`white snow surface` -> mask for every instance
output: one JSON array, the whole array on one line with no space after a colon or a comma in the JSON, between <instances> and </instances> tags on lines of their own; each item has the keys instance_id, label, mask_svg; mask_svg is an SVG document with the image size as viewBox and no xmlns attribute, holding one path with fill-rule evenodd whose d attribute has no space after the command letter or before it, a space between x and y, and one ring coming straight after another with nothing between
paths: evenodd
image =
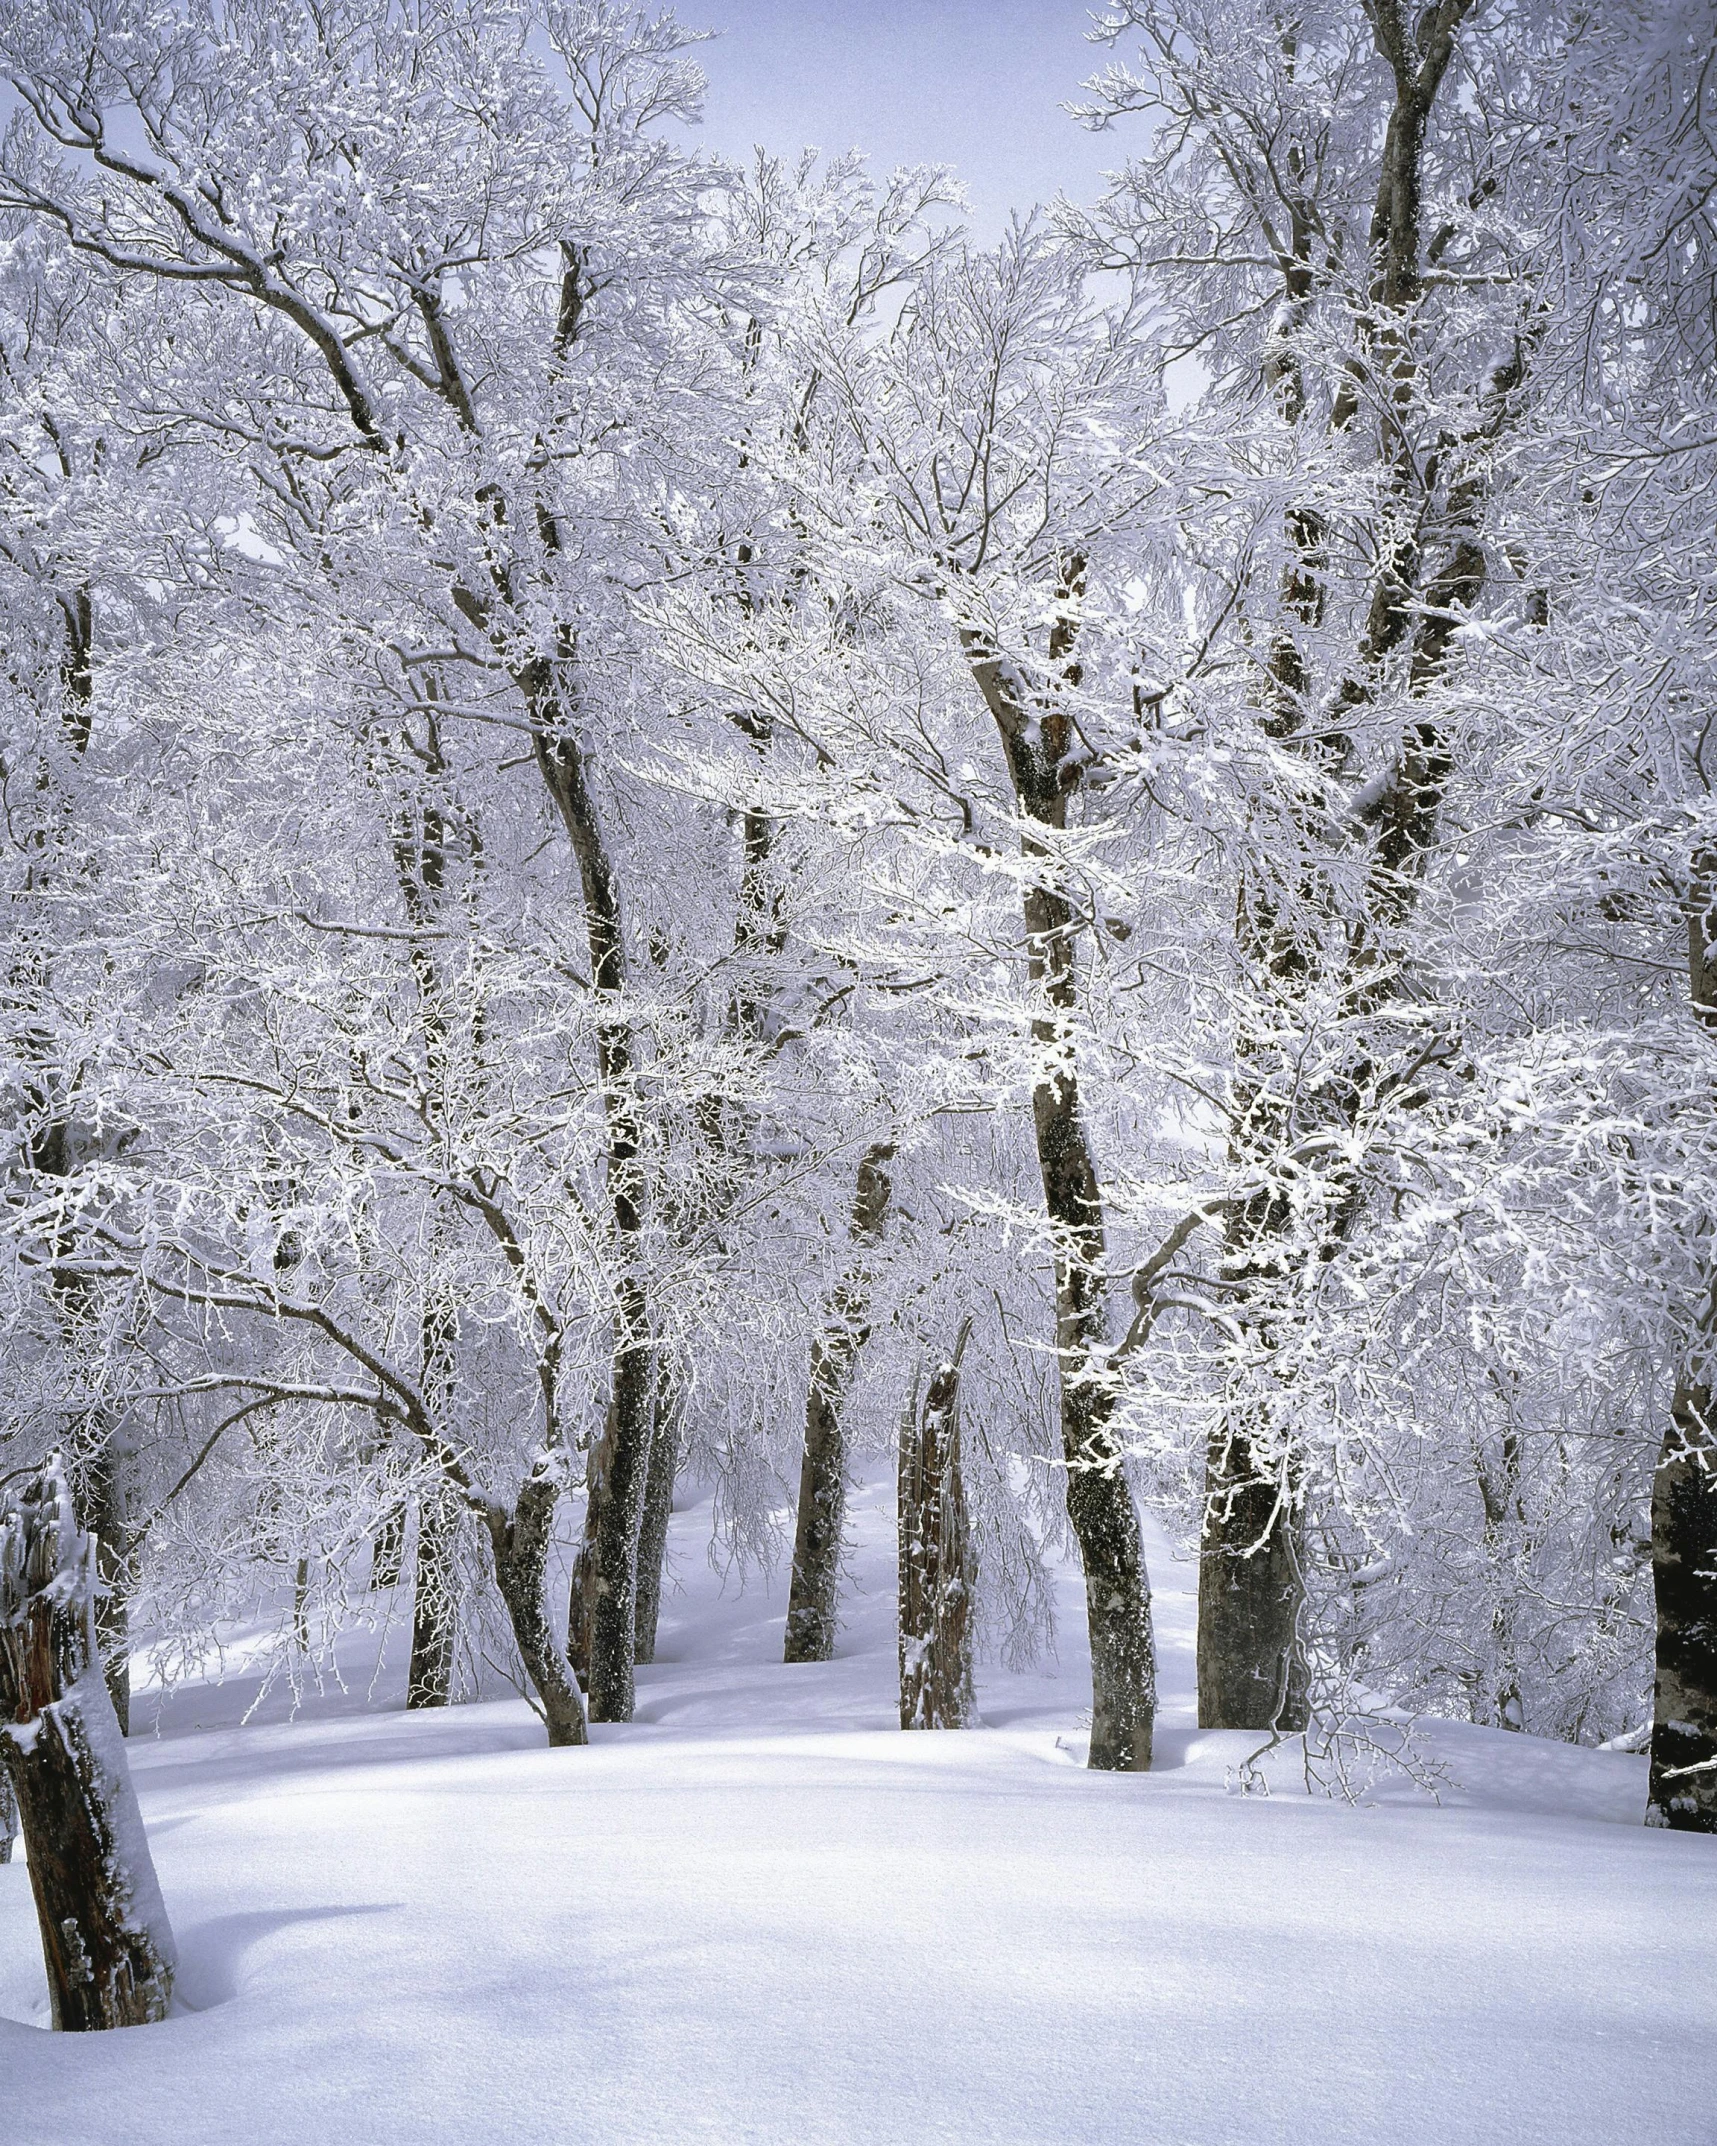
<instances>
[{"instance_id":1,"label":"white snow surface","mask_svg":"<svg viewBox=\"0 0 1717 2146\"><path fill-rule=\"evenodd\" d=\"M287 1720L283 1694L240 1727L255 1680L180 1687L130 1741L131 1762L182 1959L176 2013L162 2025L92 2036L52 2035L25 1867L0 1866L0 2137L7 2146L511 2146L511 2142L842 2142L1135 2142L1140 2146L1419 2141L1440 2146L1692 2146L1717 2139L1717 1842L1643 1829L1644 1760L1442 1724L1428 1742L1459 1783L1438 1804L1396 1779L1358 1808L1308 1795L1279 1761L1268 1798L1227 1793L1224 1776L1257 1739L1198 1733L1192 1724L1190 1576L1156 1543L1157 1623L1167 1685L1155 1772L1140 1778L1087 1773L1080 1716L1089 1704L1077 1575L1066 1575L1057 1663L1041 1674L981 1676L979 1731L902 1734L895 1723L890 1499L882 1487L858 1498L840 1656L828 1666L781 1666L785 1577L740 1588L707 1566L708 1502L678 1512L659 1664L641 1672L637 1723L595 1730L591 1749L553 1752L520 1700L405 1715L397 1624L373 1695L374 1636L347 1636L347 1682Z\"/></svg>"}]
</instances>

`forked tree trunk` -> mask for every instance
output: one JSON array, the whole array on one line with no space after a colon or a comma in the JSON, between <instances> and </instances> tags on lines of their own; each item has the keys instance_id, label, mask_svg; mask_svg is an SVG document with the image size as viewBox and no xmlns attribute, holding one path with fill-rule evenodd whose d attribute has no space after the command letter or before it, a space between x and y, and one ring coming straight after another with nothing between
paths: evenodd
<instances>
[{"instance_id":1,"label":"forked tree trunk","mask_svg":"<svg viewBox=\"0 0 1717 2146\"><path fill-rule=\"evenodd\" d=\"M634 1652L636 1664L654 1663L663 1586L667 1540L677 1473L682 1397L669 1370L665 1351L660 1353L656 1367L655 1423L637 1555Z\"/></svg>"},{"instance_id":2,"label":"forked tree trunk","mask_svg":"<svg viewBox=\"0 0 1717 2146\"><path fill-rule=\"evenodd\" d=\"M33 1478L0 1518L0 1765L9 1773L22 1821L55 2028L83 2030L142 2024L164 2018L172 1992L174 1949L94 1634L95 1545L79 1528L63 1474L54 1462Z\"/></svg>"},{"instance_id":3,"label":"forked tree trunk","mask_svg":"<svg viewBox=\"0 0 1717 2146\"><path fill-rule=\"evenodd\" d=\"M559 1496L559 1476L552 1462L545 1462L528 1478L511 1516L492 1508L486 1515L492 1545L495 1575L525 1671L541 1705L551 1747L583 1745L589 1741L584 1706L566 1654L556 1642L546 1609L546 1575L554 1512Z\"/></svg>"},{"instance_id":4,"label":"forked tree trunk","mask_svg":"<svg viewBox=\"0 0 1717 2146\"><path fill-rule=\"evenodd\" d=\"M959 1413L959 1365L970 1322L966 1322L952 1356L936 1368L920 1411L916 1389L901 1422L897 1478L897 1514L899 1549L899 1696L901 1729L964 1729L973 1722L973 1602L975 1574L961 1467Z\"/></svg>"},{"instance_id":5,"label":"forked tree trunk","mask_svg":"<svg viewBox=\"0 0 1717 2146\"><path fill-rule=\"evenodd\" d=\"M822 1329L812 1347L794 1551L783 1659L789 1664L831 1660L838 1623L839 1568L844 1534L848 1459L842 1412L856 1361L868 1331L864 1322L869 1293L869 1269L862 1252L832 1292ZM870 1248L881 1237L891 1197L891 1181L884 1166L894 1153L891 1143L875 1143L859 1163L849 1232L854 1244Z\"/></svg>"}]
</instances>

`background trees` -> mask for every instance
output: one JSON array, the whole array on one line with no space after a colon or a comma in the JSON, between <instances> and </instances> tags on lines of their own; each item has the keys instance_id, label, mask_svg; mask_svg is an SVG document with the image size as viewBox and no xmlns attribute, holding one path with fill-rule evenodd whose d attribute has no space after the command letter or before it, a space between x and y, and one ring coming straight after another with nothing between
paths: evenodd
<instances>
[{"instance_id":1,"label":"background trees","mask_svg":"<svg viewBox=\"0 0 1717 2146\"><path fill-rule=\"evenodd\" d=\"M286 1661L371 1604L370 1576L415 1545L415 1701L460 1690L471 1633L494 1631L558 1743L631 1713L677 1471L716 1481L720 1556L795 1554L790 1659L834 1646L846 1476L912 1421L917 1465L956 1420L978 1633L1003 1646L1043 1631L1042 1562L1070 1540L1084 1560L1094 1668L1093 1765L1149 1763L1153 1664L1139 1499L1201 1563L1201 1708L1209 1725L1285 1731L1399 1705L1596 1741L1639 1728L1657 1562L1661 1812L1703 1826L1717 1733L1700 1562L1707 1521L1710 847L1705 827L1709 117L1697 17L1666 5L1602 23L1476 6L1119 7L1089 116L1146 131L1100 214L1024 224L986 254L953 226L946 175L700 159L660 130L697 109L688 32L592 1L526 11L31 1L0 32L21 105L0 160L4 486L8 1465L64 1447L120 1602L170 1646L275 1586Z\"/></svg>"}]
</instances>

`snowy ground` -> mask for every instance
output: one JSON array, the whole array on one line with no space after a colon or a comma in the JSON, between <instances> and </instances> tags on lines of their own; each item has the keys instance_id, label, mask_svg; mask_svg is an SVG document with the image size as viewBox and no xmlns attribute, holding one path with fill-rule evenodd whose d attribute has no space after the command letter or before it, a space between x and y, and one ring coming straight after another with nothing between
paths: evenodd
<instances>
[{"instance_id":1,"label":"snowy ground","mask_svg":"<svg viewBox=\"0 0 1717 2146\"><path fill-rule=\"evenodd\" d=\"M1473 1730L1439 1730L1435 1747L1461 1783L1439 1806L1399 1783L1361 1810L1303 1795L1284 1774L1268 1799L1225 1793L1224 1772L1256 1741L1191 1729L1191 1603L1163 1555L1154 1571L1169 1698L1150 1777L1092 1776L1081 1768L1085 1665L1073 1592L1052 1673L982 1680L983 1732L904 1736L894 1729L888 1511L866 1496L842 1658L824 1667L781 1667L782 1587L724 1591L703 1561L707 1505L675 1518L680 1592L664 1612L662 1663L642 1673L638 1724L596 1731L592 1750L550 1753L522 1702L411 1716L350 1697L238 1728L252 1686L182 1690L130 1749L183 1961L180 2012L163 2026L85 2038L49 2034L26 1869L0 1867L0 2137L7 2146L511 2146L511 2142L985 2142L1214 2146L1258 2142L1709 2146L1717 2125L1717 1843L1642 1830L1643 1761Z\"/></svg>"}]
</instances>

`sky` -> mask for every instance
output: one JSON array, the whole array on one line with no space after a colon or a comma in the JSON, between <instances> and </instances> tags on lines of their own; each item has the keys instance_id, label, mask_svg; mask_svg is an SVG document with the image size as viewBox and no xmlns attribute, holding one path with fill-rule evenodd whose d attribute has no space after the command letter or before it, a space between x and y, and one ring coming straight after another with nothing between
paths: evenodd
<instances>
[{"instance_id":1,"label":"sky","mask_svg":"<svg viewBox=\"0 0 1717 2146\"><path fill-rule=\"evenodd\" d=\"M703 140L720 153L744 158L757 143L785 156L812 145L832 154L861 147L879 171L906 162L951 163L966 185L978 237L991 241L1005 228L1010 212L1065 192L1076 201L1096 198L1103 172L1122 163L1132 146L1125 129L1092 136L1060 109L1108 56L1084 40L1090 17L1083 0L677 0L681 22L721 32L694 55L710 80Z\"/></svg>"}]
</instances>

